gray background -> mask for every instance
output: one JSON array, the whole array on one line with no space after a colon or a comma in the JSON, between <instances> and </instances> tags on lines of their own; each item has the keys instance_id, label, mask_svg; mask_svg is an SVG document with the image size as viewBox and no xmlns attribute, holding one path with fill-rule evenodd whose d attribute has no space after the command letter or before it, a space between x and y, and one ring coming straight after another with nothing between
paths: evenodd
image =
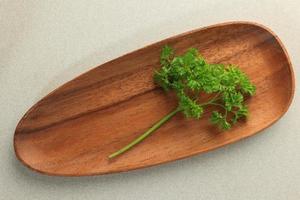
<instances>
[{"instance_id":1,"label":"gray background","mask_svg":"<svg viewBox=\"0 0 300 200\"><path fill-rule=\"evenodd\" d=\"M232 200L251 199L278 200L284 199L295 200L300 199L300 116L299 87L297 87L294 100L287 114L276 124L256 136L211 152L176 162L141 170L119 174L101 176L77 178L50 177L38 174L27 169L16 160L12 144L13 134L17 123L25 112L39 99L63 83L93 67L129 52L170 36L208 25L226 21L239 20L248 20L258 22L269 27L281 38L289 53L295 70L296 80L300 72L300 3L296 1L262 0L258 1L218 0L187 1L141 0L119 1L99 0L91 1L69 0L62 1L0 0L0 160L0 199L40 199L198 199L213 199Z\"/></svg>"}]
</instances>

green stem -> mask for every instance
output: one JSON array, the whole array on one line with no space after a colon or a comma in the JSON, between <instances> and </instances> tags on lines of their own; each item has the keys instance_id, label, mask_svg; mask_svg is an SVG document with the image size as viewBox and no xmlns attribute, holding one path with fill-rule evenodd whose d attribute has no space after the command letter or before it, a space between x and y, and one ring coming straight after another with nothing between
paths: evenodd
<instances>
[{"instance_id":1,"label":"green stem","mask_svg":"<svg viewBox=\"0 0 300 200\"><path fill-rule=\"evenodd\" d=\"M110 159L120 155L125 152L132 148L134 146L142 141L152 133L159 128L165 123L173 117L177 112L181 111L181 108L178 107L170 113L165 116L159 121L156 123L149 129L141 135L139 136L127 145L115 152L108 156Z\"/></svg>"},{"instance_id":2,"label":"green stem","mask_svg":"<svg viewBox=\"0 0 300 200\"><path fill-rule=\"evenodd\" d=\"M205 106L211 104L216 101L219 100L220 96L219 98L219 94L218 92L215 96L205 103L198 104L201 106Z\"/></svg>"},{"instance_id":3,"label":"green stem","mask_svg":"<svg viewBox=\"0 0 300 200\"><path fill-rule=\"evenodd\" d=\"M227 117L228 112L226 108L226 107L221 104L215 103L209 103L212 105L216 105L222 107L225 111L225 120Z\"/></svg>"}]
</instances>

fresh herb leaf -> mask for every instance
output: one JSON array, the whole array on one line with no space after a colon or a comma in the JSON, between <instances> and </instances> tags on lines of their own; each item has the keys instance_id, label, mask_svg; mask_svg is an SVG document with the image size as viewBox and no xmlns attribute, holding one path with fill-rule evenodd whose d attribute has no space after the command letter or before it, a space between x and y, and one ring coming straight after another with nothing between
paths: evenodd
<instances>
[{"instance_id":1,"label":"fresh herb leaf","mask_svg":"<svg viewBox=\"0 0 300 200\"><path fill-rule=\"evenodd\" d=\"M234 91L230 91L232 92L224 92L223 95L223 100L227 111L231 111L233 109L231 108L238 107L236 108L242 107L242 104L244 100L243 96L240 92Z\"/></svg>"},{"instance_id":2,"label":"fresh herb leaf","mask_svg":"<svg viewBox=\"0 0 300 200\"><path fill-rule=\"evenodd\" d=\"M174 53L173 49L170 47L166 45L166 46L163 47L161 54L160 61L163 66L168 66L168 65L173 57Z\"/></svg>"},{"instance_id":3,"label":"fresh herb leaf","mask_svg":"<svg viewBox=\"0 0 300 200\"><path fill-rule=\"evenodd\" d=\"M248 116L248 108L244 105L242 105L237 111L233 112L234 114L233 118L231 120L234 125L236 123L238 119L243 118L247 118Z\"/></svg>"},{"instance_id":4,"label":"fresh herb leaf","mask_svg":"<svg viewBox=\"0 0 300 200\"><path fill-rule=\"evenodd\" d=\"M200 118L203 112L203 107L196 103L198 102L194 101L189 97L185 95L181 95L179 101L179 107L185 115L186 117L191 118L196 118L196 119Z\"/></svg>"},{"instance_id":5,"label":"fresh herb leaf","mask_svg":"<svg viewBox=\"0 0 300 200\"><path fill-rule=\"evenodd\" d=\"M211 123L219 126L221 129L226 130L230 129L231 128L231 124L227 122L226 117L226 115L223 115L217 111L213 111L210 119Z\"/></svg>"},{"instance_id":6,"label":"fresh herb leaf","mask_svg":"<svg viewBox=\"0 0 300 200\"><path fill-rule=\"evenodd\" d=\"M255 94L256 89L245 73L241 71L239 67L234 65L214 64L208 64L196 48L190 48L183 55L175 56L173 48L167 46L163 46L160 58L161 67L154 75L154 81L166 91L174 91L178 99L178 106L175 110L168 114L155 124L147 131L123 148L110 155L109 158L115 157L125 152L144 139L179 112L181 112L188 118L200 119L207 106L213 106L217 109L211 113L210 121L213 125L217 125L221 130L228 130L241 118L246 118L248 115L248 110L244 101L246 96L251 96ZM211 98L203 103L203 94L211 94Z\"/></svg>"}]
</instances>

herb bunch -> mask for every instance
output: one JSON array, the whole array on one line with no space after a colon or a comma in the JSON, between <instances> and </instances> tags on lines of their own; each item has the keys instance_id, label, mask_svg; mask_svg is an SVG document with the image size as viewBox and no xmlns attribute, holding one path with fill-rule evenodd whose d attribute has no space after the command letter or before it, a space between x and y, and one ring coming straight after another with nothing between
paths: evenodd
<instances>
[{"instance_id":1,"label":"herb bunch","mask_svg":"<svg viewBox=\"0 0 300 200\"><path fill-rule=\"evenodd\" d=\"M248 109L244 101L246 96L251 96L255 94L256 87L250 81L246 74L241 71L236 65L211 64L207 63L203 57L196 48L190 48L182 56L175 56L173 48L165 45L162 50L160 59L161 67L154 75L154 81L166 91L168 92L172 91L176 93L178 104L177 108L168 114L155 124L148 130L126 146L110 155L109 158L115 157L125 152L140 142L156 130L175 115L176 113L181 112L188 118L200 119L205 109L209 106L213 106L217 109L211 112L210 122L216 125L223 130L228 130L241 118L246 118L248 115ZM209 96L210 98L204 102L203 96Z\"/></svg>"}]
</instances>

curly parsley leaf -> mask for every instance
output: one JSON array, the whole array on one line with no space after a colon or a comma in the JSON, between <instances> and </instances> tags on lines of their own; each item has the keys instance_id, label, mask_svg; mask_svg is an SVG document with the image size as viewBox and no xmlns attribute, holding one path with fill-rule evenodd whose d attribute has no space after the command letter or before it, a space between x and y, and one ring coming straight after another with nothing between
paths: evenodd
<instances>
[{"instance_id":1,"label":"curly parsley leaf","mask_svg":"<svg viewBox=\"0 0 300 200\"><path fill-rule=\"evenodd\" d=\"M227 122L226 117L226 115L223 115L217 111L213 111L211 115L211 116L210 120L212 124L218 125L221 129L226 130L230 129L231 128L231 124Z\"/></svg>"},{"instance_id":2,"label":"curly parsley leaf","mask_svg":"<svg viewBox=\"0 0 300 200\"><path fill-rule=\"evenodd\" d=\"M195 101L194 101L187 96L185 95L181 95L179 101L179 107L185 115L186 117L191 118L196 118L196 119L200 118L203 112L203 107L202 107Z\"/></svg>"},{"instance_id":3,"label":"curly parsley leaf","mask_svg":"<svg viewBox=\"0 0 300 200\"><path fill-rule=\"evenodd\" d=\"M110 155L109 158L113 158L125 152L140 142L173 117L176 113L181 112L188 118L193 118L198 119L202 117L203 113L207 106L214 106L215 110L211 112L210 122L223 130L229 130L239 119L248 117L248 110L244 101L246 96L251 96L255 94L256 88L251 82L246 74L240 70L238 66L233 65L215 64L211 64L206 61L196 48L190 48L183 55L176 56L173 49L167 45L162 48L160 59L161 68L154 73L154 81L166 91L171 91L175 92L178 99L178 107L155 124L151 128L124 147ZM203 93L212 97L207 100L203 96Z\"/></svg>"},{"instance_id":4,"label":"curly parsley leaf","mask_svg":"<svg viewBox=\"0 0 300 200\"><path fill-rule=\"evenodd\" d=\"M161 55L161 69L155 73L155 80L158 85L169 90L173 90L177 94L179 105L185 117L200 118L206 106L213 105L223 109L223 115L216 115L220 112L213 112L214 119L220 118L219 119L218 123L212 123L217 125L223 129L228 129L239 119L247 116L248 111L244 103L245 96L250 95L250 96L254 95L256 88L250 81L247 75L234 65L212 64L207 63L196 48L189 48L182 56L174 56L174 51L168 46L163 48ZM200 103L201 99L200 93L216 94L216 97L212 100L208 100L208 102ZM232 112L231 119L226 118L230 118L228 113ZM231 125L228 121L232 123Z\"/></svg>"}]
</instances>

